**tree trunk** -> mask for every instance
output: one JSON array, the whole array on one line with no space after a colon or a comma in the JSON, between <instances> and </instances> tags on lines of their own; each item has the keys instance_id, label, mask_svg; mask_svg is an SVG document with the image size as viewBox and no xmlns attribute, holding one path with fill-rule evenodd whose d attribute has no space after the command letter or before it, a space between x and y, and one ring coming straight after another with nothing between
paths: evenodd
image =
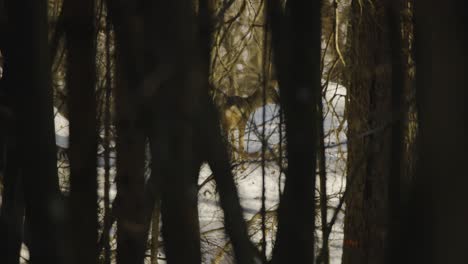
<instances>
[{"instance_id":1,"label":"tree trunk","mask_svg":"<svg viewBox=\"0 0 468 264\"><path fill-rule=\"evenodd\" d=\"M18 153L21 153L21 164L17 164L22 173L25 198L25 205L26 221L31 234L31 240L29 245L30 261L39 264L48 264L63 263L63 243L58 238L63 232L63 224L64 210L58 185L55 139L50 66L49 59L47 12L47 2L43 0L37 0L19 1L5 1L9 24L6 53L8 57L8 75L10 87L8 87L12 100L16 123L16 132Z\"/></svg>"},{"instance_id":2,"label":"tree trunk","mask_svg":"<svg viewBox=\"0 0 468 264\"><path fill-rule=\"evenodd\" d=\"M67 83L69 103L70 139L69 157L70 161L70 223L74 263L97 263L96 245L97 237L97 179L96 166L97 144L96 103L95 89L96 77L95 46L94 9L95 5L93 0L84 1L76 0L65 0L64 6L67 58Z\"/></svg>"},{"instance_id":3,"label":"tree trunk","mask_svg":"<svg viewBox=\"0 0 468 264\"><path fill-rule=\"evenodd\" d=\"M20 164L19 159L20 155L20 151L16 145L16 140L14 136L17 132L15 127L13 127L14 123L10 120L9 122L3 121L4 131L0 132L5 144L5 149L3 149L5 156L3 157L5 162L4 173L2 180L3 185L2 198L0 213L0 237L5 238L0 240L0 262L8 264L19 264L19 258L23 234L24 206L24 196L22 178L19 168Z\"/></svg>"},{"instance_id":4,"label":"tree trunk","mask_svg":"<svg viewBox=\"0 0 468 264\"><path fill-rule=\"evenodd\" d=\"M390 174L390 169L397 173L399 168L393 167L392 158L392 150L396 157L400 154L398 149L392 149L392 144L401 144L400 140L392 142L392 132L390 128L394 121L402 122L395 117L402 109L393 109L392 100L392 48L390 44L388 9L389 1L385 0L359 3L353 0L351 8L351 23L349 36L348 95L347 106L348 134L348 172L349 194L346 200L346 205L343 252L343 264L368 264L384 263L386 258L388 235L389 178L392 176L392 183L399 182L399 176ZM395 191L400 186L392 184L392 195L398 195ZM400 86L397 81L393 85ZM398 130L397 125L393 131ZM395 212L391 211L393 217Z\"/></svg>"},{"instance_id":5,"label":"tree trunk","mask_svg":"<svg viewBox=\"0 0 468 264\"><path fill-rule=\"evenodd\" d=\"M405 142L404 131L404 126L405 118L408 114L408 107L404 107L404 79L408 70L404 67L403 50L403 45L400 14L403 12L403 0L393 0L386 3L387 16L389 27L389 33L391 54L392 72L391 102L392 120L391 141L392 139L391 153L390 176L389 174L388 197L389 204L388 211L388 238L386 263L390 264L399 262L404 255L400 253L402 250L401 231L402 203L402 198L403 168L403 147Z\"/></svg>"},{"instance_id":6,"label":"tree trunk","mask_svg":"<svg viewBox=\"0 0 468 264\"><path fill-rule=\"evenodd\" d=\"M115 97L117 138L116 142L117 152L117 198L116 208L117 226L117 263L126 264L143 263L146 246L146 238L145 234L146 228L145 214L147 210L144 197L145 183L145 158L146 128L151 121L147 119L147 115L140 106L139 89L143 81L143 60L143 13L137 8L142 1L106 1L106 2L115 32L116 40L116 70L116 86Z\"/></svg>"},{"instance_id":7,"label":"tree trunk","mask_svg":"<svg viewBox=\"0 0 468 264\"><path fill-rule=\"evenodd\" d=\"M268 4L270 20L272 31L274 60L277 72L281 96L281 105L284 110L286 129L288 165L284 190L278 211L278 227L276 243L273 252L272 263L314 263L315 240L314 236L315 226L315 176L316 168L317 120L321 119L317 113L317 108L321 86L320 79L321 24L320 19L321 1L288 1L284 12L280 1L273 1Z\"/></svg>"},{"instance_id":8,"label":"tree trunk","mask_svg":"<svg viewBox=\"0 0 468 264\"><path fill-rule=\"evenodd\" d=\"M418 152L419 156L416 178L413 185L407 218L403 232L408 256L402 263L461 263L466 261L468 226L464 223L468 222L468 212L466 204L466 188L468 181L466 174L466 150L468 146L466 119L468 113L466 105L468 76L466 63L468 40L466 29L467 24L465 15L466 3L462 1L416 1L415 9L416 37L416 77L419 118Z\"/></svg>"},{"instance_id":9,"label":"tree trunk","mask_svg":"<svg viewBox=\"0 0 468 264\"><path fill-rule=\"evenodd\" d=\"M7 74L4 78L0 80L0 124L2 128L0 131L0 193L1 197L0 220L0 237L5 238L0 240L0 263L13 264L18 264L22 240L24 213L24 195L22 179L20 171L20 157L21 151L17 145L18 125L12 111L15 105L14 100L16 100L13 93L15 87L13 75ZM1 36L2 67L4 71L4 62L6 53L18 54L19 51L15 51L15 46L7 43L8 36L12 34L5 30L9 28L7 25L4 1L0 1L0 26L2 29Z\"/></svg>"},{"instance_id":10,"label":"tree trunk","mask_svg":"<svg viewBox=\"0 0 468 264\"><path fill-rule=\"evenodd\" d=\"M117 263L122 264L140 263L135 260L141 257L144 252L146 246L146 242L143 238L144 234L144 197L145 181L144 177L145 169L145 148L146 138L143 124L147 122L141 114L136 103L130 98L134 98L135 94L130 87L139 84L131 81L136 78L129 73L124 71L123 60L120 49L120 44L118 44L117 81L116 98L117 138L117 197L118 201L117 206Z\"/></svg>"},{"instance_id":11,"label":"tree trunk","mask_svg":"<svg viewBox=\"0 0 468 264\"><path fill-rule=\"evenodd\" d=\"M250 240L243 215L243 210L240 204L238 193L235 183L233 174L231 170L230 161L227 149L227 143L223 138L216 109L214 105L207 101L207 107L205 116L204 125L200 130L203 134L201 136L209 147L207 150L207 160L210 167L213 172L220 198L220 204L224 214L224 221L225 229L231 240L235 254L236 263L252 264L259 260L260 255Z\"/></svg>"},{"instance_id":12,"label":"tree trunk","mask_svg":"<svg viewBox=\"0 0 468 264\"><path fill-rule=\"evenodd\" d=\"M168 159L162 166L161 170L162 180L161 200L162 230L168 263L181 263L194 264L201 263L199 223L197 204L197 183L200 166L202 160L201 149L198 147L195 126L198 122L201 110L201 95L202 81L198 67L199 57L197 41L193 25L196 25L194 9L190 2L182 1L162 1L157 4L158 16L155 22L158 41L156 56L159 68L164 67L171 69L168 75L169 79L158 88L157 102L159 111L155 112L158 117L158 135L159 143L167 142L168 146L162 148L162 154L167 153L164 158ZM184 250L184 254L180 254L180 249ZM160 115L165 109L165 116ZM166 129L165 133L161 128Z\"/></svg>"},{"instance_id":13,"label":"tree trunk","mask_svg":"<svg viewBox=\"0 0 468 264\"><path fill-rule=\"evenodd\" d=\"M224 214L224 222L226 234L230 237L235 255L235 259L237 263L252 264L259 260L259 254L249 238L247 227L243 216L243 212L240 202L232 171L228 152L227 143L223 138L218 113L214 104L213 100L209 97L210 91L209 77L211 65L211 59L212 37L214 27L213 23L214 11L214 0L200 0L199 5L198 19L199 25L199 35L201 59L200 64L202 71L203 80L202 93L203 112L201 114L201 119L196 129L198 137L202 139L198 148L206 150L203 153L205 158L213 172L220 197L220 204Z\"/></svg>"}]
</instances>

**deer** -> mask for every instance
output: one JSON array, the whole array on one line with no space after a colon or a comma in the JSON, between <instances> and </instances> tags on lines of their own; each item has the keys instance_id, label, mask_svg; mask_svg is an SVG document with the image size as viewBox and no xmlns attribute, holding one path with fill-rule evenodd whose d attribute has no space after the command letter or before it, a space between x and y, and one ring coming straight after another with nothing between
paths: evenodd
<instances>
[{"instance_id":1,"label":"deer","mask_svg":"<svg viewBox=\"0 0 468 264\"><path fill-rule=\"evenodd\" d=\"M279 94L277 90L277 81L272 79L266 86L265 94L262 87L256 89L252 94L246 97L222 94L220 99L217 104L220 110L221 125L223 130L227 135L230 140L232 147L236 150L237 156L235 159L239 160L245 157L245 141L244 143L245 130L250 117L257 109L262 107L266 104L275 104L279 103ZM235 133L236 129L238 133L238 146L236 149L235 138Z\"/></svg>"}]
</instances>

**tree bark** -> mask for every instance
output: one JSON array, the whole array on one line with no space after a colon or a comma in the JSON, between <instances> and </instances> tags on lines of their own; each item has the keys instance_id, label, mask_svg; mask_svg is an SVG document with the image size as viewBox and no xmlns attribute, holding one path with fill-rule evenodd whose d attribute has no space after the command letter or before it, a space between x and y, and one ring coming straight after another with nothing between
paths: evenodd
<instances>
[{"instance_id":1,"label":"tree bark","mask_svg":"<svg viewBox=\"0 0 468 264\"><path fill-rule=\"evenodd\" d=\"M19 259L23 234L24 206L24 196L22 178L20 171L20 164L19 160L20 155L20 151L16 145L16 140L14 136L17 132L13 122L10 119L9 122L3 122L4 128L1 135L5 142L4 150L5 157L3 157L5 162L4 173L2 180L3 185L2 198L0 213L0 235L3 239L0 240L0 262L8 264L19 264Z\"/></svg>"},{"instance_id":2,"label":"tree bark","mask_svg":"<svg viewBox=\"0 0 468 264\"><path fill-rule=\"evenodd\" d=\"M66 77L68 92L70 131L70 148L69 152L70 168L70 223L74 263L96 263L98 255L96 250L97 232L97 174L96 170L97 154L97 127L96 120L97 116L95 91L96 77L95 20L95 4L93 0L84 1L76 0L68 0L64 2L64 7L67 59L67 73Z\"/></svg>"},{"instance_id":3,"label":"tree bark","mask_svg":"<svg viewBox=\"0 0 468 264\"><path fill-rule=\"evenodd\" d=\"M320 118L317 113L317 108L321 86L320 77L321 24L320 19L321 1L288 1L283 12L280 1L273 1L268 3L269 15L272 31L274 60L277 72L281 96L280 100L285 116L288 165L284 190L278 211L278 227L276 244L273 252L272 263L314 263L315 240L314 236L315 226L315 174L316 170L317 122Z\"/></svg>"},{"instance_id":4,"label":"tree bark","mask_svg":"<svg viewBox=\"0 0 468 264\"><path fill-rule=\"evenodd\" d=\"M146 242L143 238L144 230L144 197L145 181L144 177L145 169L145 148L146 138L144 128L144 124L146 121L142 115L136 103L130 98L134 98L135 94L131 87L136 84L130 81L136 77L124 71L123 59L118 49L117 75L116 100L117 136L117 197L118 201L117 206L117 263L122 264L140 263L135 260L140 257L144 252L146 246Z\"/></svg>"},{"instance_id":5,"label":"tree bark","mask_svg":"<svg viewBox=\"0 0 468 264\"><path fill-rule=\"evenodd\" d=\"M391 147L391 159L389 181L388 199L389 203L388 212L388 241L387 248L386 263L390 264L399 262L403 256L402 252L401 227L402 211L402 199L403 169L403 147L405 143L404 128L405 116L408 115L408 107L404 107L404 79L408 70L404 67L402 35L400 14L403 12L403 0L388 1L386 6L389 29L389 34L391 54L392 75L391 90L392 128L391 133L392 146Z\"/></svg>"},{"instance_id":6,"label":"tree bark","mask_svg":"<svg viewBox=\"0 0 468 264\"><path fill-rule=\"evenodd\" d=\"M346 203L343 254L342 259L344 264L385 263L390 240L389 227L391 221L393 238L397 239L398 231L394 230L396 222L392 217L397 217L398 211L401 150L397 147L402 144L400 125L402 121L399 117L402 111L398 96L402 96L397 89L402 89L401 83L396 80L400 73L396 67L398 62L391 60L402 52L397 46L402 38L392 39L397 33L391 36L389 10L392 1L381 0L377 1L359 3L353 0L351 8L351 23L349 36L348 81L347 117L348 123L348 182L353 182ZM392 206L389 212L390 203L389 196L392 200ZM393 95L397 95L393 101ZM398 16L393 19L399 20Z\"/></svg>"},{"instance_id":7,"label":"tree bark","mask_svg":"<svg viewBox=\"0 0 468 264\"><path fill-rule=\"evenodd\" d=\"M21 247L23 231L24 209L24 194L19 160L21 152L17 144L18 126L12 111L15 105L13 92L15 87L14 82L14 75L7 74L4 78L0 80L0 123L2 127L0 131L0 193L1 197L0 220L0 237L5 238L0 240L0 262L10 264L18 264ZM1 37L2 67L4 71L5 52L15 54L14 46L8 47L6 40L10 34L6 31L7 25L4 1L0 1L0 27L2 27Z\"/></svg>"},{"instance_id":8,"label":"tree bark","mask_svg":"<svg viewBox=\"0 0 468 264\"><path fill-rule=\"evenodd\" d=\"M157 131L159 144L166 142L167 146L161 149L160 158L166 159L161 168L162 183L161 198L162 230L168 263L201 263L199 223L197 201L197 183L200 166L202 159L201 150L197 145L195 126L198 122L201 110L201 90L202 80L198 69L199 55L197 47L195 11L191 3L186 1L159 1L155 8L158 12L158 16L155 22L158 41L156 53L157 68L168 67L168 79L158 88L157 97L158 111L154 112L157 116ZM184 254L179 253L180 249L184 249ZM165 116L161 116L165 109Z\"/></svg>"},{"instance_id":9,"label":"tree bark","mask_svg":"<svg viewBox=\"0 0 468 264\"><path fill-rule=\"evenodd\" d=\"M111 1L106 2L115 33L116 43L116 87L115 94L117 146L117 201L115 210L117 219L117 263L126 264L143 263L146 246L146 238L145 233L146 229L145 214L147 210L145 202L145 159L146 129L151 121L147 119L148 115L142 109L138 95L140 86L143 82L144 56L143 51L144 45L142 32L144 28L142 11L137 8L141 5L141 1Z\"/></svg>"},{"instance_id":10,"label":"tree bark","mask_svg":"<svg viewBox=\"0 0 468 264\"><path fill-rule=\"evenodd\" d=\"M419 155L416 177L414 181L409 206L409 213L403 231L408 257L401 263L415 263L415 261L427 263L459 263L466 261L468 226L464 223L468 222L468 212L466 204L466 188L468 181L466 174L466 150L468 146L466 119L468 113L466 105L468 76L466 63L468 39L466 30L467 23L464 14L466 3L462 1L415 1L416 45L416 78L419 119L418 151Z\"/></svg>"}]
</instances>

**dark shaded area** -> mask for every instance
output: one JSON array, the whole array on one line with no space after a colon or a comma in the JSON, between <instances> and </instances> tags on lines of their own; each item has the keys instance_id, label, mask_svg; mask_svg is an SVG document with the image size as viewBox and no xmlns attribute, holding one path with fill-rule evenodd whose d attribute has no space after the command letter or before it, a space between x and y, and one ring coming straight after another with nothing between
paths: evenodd
<instances>
[{"instance_id":1,"label":"dark shaded area","mask_svg":"<svg viewBox=\"0 0 468 264\"><path fill-rule=\"evenodd\" d=\"M7 159L12 161L6 164L8 168L6 177L12 185L4 187L11 192L11 209L2 206L2 218L8 220L1 226L2 230L10 230L14 236L2 236L2 263L18 263L19 237L24 222L29 232L30 259L36 263L61 263L63 259L63 254L62 246L59 242L63 225L64 209L58 186L53 116L53 106L47 36L48 31L46 1L4 1L7 18L7 29L4 49L9 74L5 75L4 89L7 100L7 104L13 112L11 122L10 132L14 137L9 138ZM20 201L24 198L24 212ZM23 220L23 211L25 216Z\"/></svg>"},{"instance_id":2,"label":"dark shaded area","mask_svg":"<svg viewBox=\"0 0 468 264\"><path fill-rule=\"evenodd\" d=\"M347 11L340 11L338 1L270 0L262 3L262 24L248 25L263 29L261 86L247 95L233 94L215 102L216 81L213 67L215 42L228 37L219 34L221 26L228 28L241 21L248 2L204 0L193 1L133 0L0 0L0 67L5 70L0 81L0 263L19 264L22 244L30 251L29 263L40 264L96 263L143 264L151 248L151 263L157 263L159 251L169 264L198 264L203 262L203 245L198 208L200 167L207 162L213 174L202 185L214 179L224 217L224 230L228 241L220 253L233 253L234 262L241 264L331 263L329 235L341 209L345 203L343 254L343 264L418 263L465 263L468 214L464 196L468 183L464 166L468 144L466 93L467 75L466 63L468 42L464 12L467 6L459 1L394 0L351 1ZM229 146L228 129L240 127L239 136L243 138L250 115L237 114L238 124L225 125L227 109L246 109L250 114L267 103L279 103L283 114L280 125L286 127L285 142L280 131L279 166L285 177L278 208L266 210L266 184L262 186L260 218L261 238L251 236L253 219L246 224L234 176L236 147ZM331 73L326 79L344 83L347 88L346 102L347 142L346 188L338 199L338 208L329 208L327 164L322 79L325 72ZM70 121L69 149L58 150L55 143L54 106ZM330 35L334 50L324 52L337 58L324 68L323 34ZM274 215L270 232L273 239L271 256L267 256L267 214ZM236 153L243 161L248 159L241 139ZM263 144L260 162L265 180L266 148ZM97 161L102 154L104 161L103 178ZM111 199L113 180L116 184L116 199ZM163 240L159 242L159 215L162 221L161 235ZM348 29L339 28L343 21L349 22ZM339 46L344 42L343 59ZM279 98L274 86L278 80ZM230 39L224 48L236 42ZM65 84L55 80L58 74ZM115 155L116 167L110 164ZM315 184L318 173L320 188Z\"/></svg>"},{"instance_id":3,"label":"dark shaded area","mask_svg":"<svg viewBox=\"0 0 468 264\"><path fill-rule=\"evenodd\" d=\"M466 224L468 217L464 193L467 185L466 169L462 165L466 161L467 133L466 117L467 111L465 99L467 95L467 69L466 65L468 36L465 29L467 24L462 10L466 8L466 3L458 1L446 1L435 4L425 1L417 1L415 7L417 84L419 116L419 157L416 178L414 182L408 209L404 232L408 255L403 263L411 263L417 260L426 263L454 263L466 261L466 239L468 232Z\"/></svg>"}]
</instances>

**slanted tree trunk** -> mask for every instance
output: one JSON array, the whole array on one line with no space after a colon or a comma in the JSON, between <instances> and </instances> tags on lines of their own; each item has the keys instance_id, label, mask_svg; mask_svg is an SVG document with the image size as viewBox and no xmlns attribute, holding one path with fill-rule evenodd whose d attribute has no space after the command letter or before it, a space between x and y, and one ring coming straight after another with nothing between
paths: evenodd
<instances>
[{"instance_id":1,"label":"slanted tree trunk","mask_svg":"<svg viewBox=\"0 0 468 264\"><path fill-rule=\"evenodd\" d=\"M206 150L202 152L211 169L213 172L220 197L220 204L224 214L224 221L226 234L230 237L235 255L236 263L253 264L260 259L259 254L249 238L247 227L245 223L233 174L231 170L230 160L228 152L227 142L223 139L218 113L213 101L209 96L210 92L210 87L209 80L212 42L214 9L214 0L200 0L198 16L200 51L201 56L200 61L201 74L203 81L201 97L202 98L203 110L201 114L201 119L196 128L197 137L202 139L196 147Z\"/></svg>"},{"instance_id":2,"label":"slanted tree trunk","mask_svg":"<svg viewBox=\"0 0 468 264\"><path fill-rule=\"evenodd\" d=\"M8 18L8 34L5 52L8 57L8 92L14 106L13 111L16 124L15 129L16 145L18 156L17 164L23 178L26 222L30 231L31 238L29 246L30 256L30 261L39 264L45 263L49 264L62 263L63 255L62 241L59 241L59 234L63 233L62 221L64 216L63 206L59 191L56 164L56 159L50 65L49 58L47 12L47 2L43 0L36 0L20 1L13 0L5 2Z\"/></svg>"},{"instance_id":3,"label":"slanted tree trunk","mask_svg":"<svg viewBox=\"0 0 468 264\"><path fill-rule=\"evenodd\" d=\"M96 263L98 258L96 249L97 235L97 184L96 161L97 149L96 98L95 94L96 72L95 24L94 0L81 1L77 0L65 0L64 6L67 58L67 83L69 103L70 139L69 157L70 161L70 225L74 263Z\"/></svg>"},{"instance_id":4,"label":"slanted tree trunk","mask_svg":"<svg viewBox=\"0 0 468 264\"><path fill-rule=\"evenodd\" d=\"M278 211L278 227L276 244L273 252L272 263L314 263L315 240L314 236L315 226L315 177L316 169L317 121L321 119L317 112L317 108L321 86L320 79L321 24L320 19L321 1L288 1L283 12L280 1L272 1L268 3L269 15L272 31L274 60L279 83L281 96L280 100L285 116L288 165L284 190Z\"/></svg>"}]
</instances>

